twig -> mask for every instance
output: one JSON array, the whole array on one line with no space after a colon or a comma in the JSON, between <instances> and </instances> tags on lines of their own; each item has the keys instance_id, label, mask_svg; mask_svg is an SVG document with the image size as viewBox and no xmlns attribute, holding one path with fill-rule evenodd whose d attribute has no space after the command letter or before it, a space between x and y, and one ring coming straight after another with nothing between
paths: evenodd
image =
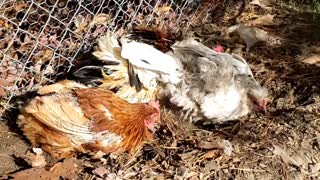
<instances>
[{"instance_id":1,"label":"twig","mask_svg":"<svg viewBox=\"0 0 320 180\"><path fill-rule=\"evenodd\" d=\"M236 170L245 171L258 172L266 172L266 170L253 169L241 168L229 168L232 170Z\"/></svg>"}]
</instances>

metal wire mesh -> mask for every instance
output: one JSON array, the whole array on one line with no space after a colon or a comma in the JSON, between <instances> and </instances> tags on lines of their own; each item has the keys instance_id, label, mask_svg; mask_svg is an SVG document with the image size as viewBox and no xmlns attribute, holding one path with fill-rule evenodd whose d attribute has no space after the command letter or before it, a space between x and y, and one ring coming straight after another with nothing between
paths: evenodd
<instances>
[{"instance_id":1,"label":"metal wire mesh","mask_svg":"<svg viewBox=\"0 0 320 180\"><path fill-rule=\"evenodd\" d=\"M193 0L185 1L171 0L79 0L0 0L0 94L1 116L3 110L10 108L10 99L15 96L34 90L47 83L54 81L59 74L64 73L72 67L72 63L78 54L89 50L96 38L103 34L108 30L115 31L119 31L127 29L135 25L143 26L154 25L160 28L171 28L181 32L186 32L192 23L201 1ZM206 17L201 17L202 21Z\"/></svg>"}]
</instances>

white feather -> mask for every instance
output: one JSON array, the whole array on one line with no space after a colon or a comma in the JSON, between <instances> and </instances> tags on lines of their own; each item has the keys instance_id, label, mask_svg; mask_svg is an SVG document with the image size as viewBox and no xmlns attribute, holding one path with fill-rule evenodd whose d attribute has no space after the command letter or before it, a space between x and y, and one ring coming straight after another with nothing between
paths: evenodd
<instances>
[{"instance_id":1,"label":"white feather","mask_svg":"<svg viewBox=\"0 0 320 180\"><path fill-rule=\"evenodd\" d=\"M119 58L115 56L115 54L114 50L117 48L121 48L117 40L109 31L106 35L100 38L99 37L98 44L100 51L97 51L93 52L93 55L103 61L109 61L113 62L122 63L121 59L117 59Z\"/></svg>"},{"instance_id":2,"label":"white feather","mask_svg":"<svg viewBox=\"0 0 320 180\"><path fill-rule=\"evenodd\" d=\"M139 79L144 86L149 89L151 89L156 88L157 84L156 78L158 77L158 74L152 71L148 70L138 67L134 66L135 71L139 78Z\"/></svg>"},{"instance_id":3,"label":"white feather","mask_svg":"<svg viewBox=\"0 0 320 180\"><path fill-rule=\"evenodd\" d=\"M242 95L239 90L239 89L234 86L232 86L228 88L230 89L221 89L215 93L209 94L205 97L203 102L201 104L201 110L207 118L211 119L212 118L216 118L217 120L221 120L228 119L232 116L239 106L241 102L241 95Z\"/></svg>"},{"instance_id":4,"label":"white feather","mask_svg":"<svg viewBox=\"0 0 320 180\"><path fill-rule=\"evenodd\" d=\"M121 56L129 60L129 62L138 67L151 70L158 71L169 74L178 70L178 65L175 59L169 55L163 53L152 46L144 43L142 43L135 41L130 41L124 38L122 38L122 47Z\"/></svg>"}]
</instances>

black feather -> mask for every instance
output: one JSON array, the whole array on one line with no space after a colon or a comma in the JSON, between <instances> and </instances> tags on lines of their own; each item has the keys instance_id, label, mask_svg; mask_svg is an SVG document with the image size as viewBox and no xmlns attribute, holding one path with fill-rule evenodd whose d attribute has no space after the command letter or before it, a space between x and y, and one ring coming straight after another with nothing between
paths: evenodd
<instances>
[{"instance_id":1,"label":"black feather","mask_svg":"<svg viewBox=\"0 0 320 180\"><path fill-rule=\"evenodd\" d=\"M69 75L68 79L77 81L78 82L88 85L96 86L102 83L99 81L103 79L102 72L100 71L104 71L104 73L108 75L112 73L108 68L101 66L97 66L91 65L93 66L86 66L82 67L71 74Z\"/></svg>"},{"instance_id":2,"label":"black feather","mask_svg":"<svg viewBox=\"0 0 320 180\"><path fill-rule=\"evenodd\" d=\"M133 87L133 86L135 87L137 92L141 91L142 87L142 85L141 81L140 81L138 76L134 71L134 69L131 63L128 62L128 73L130 86Z\"/></svg>"},{"instance_id":3,"label":"black feather","mask_svg":"<svg viewBox=\"0 0 320 180\"><path fill-rule=\"evenodd\" d=\"M157 49L163 52L166 52L170 50L170 46L174 44L175 40L177 39L176 36L165 31L161 31L150 27L151 28L134 27L127 35L128 38L136 41L148 44L153 46Z\"/></svg>"}]
</instances>

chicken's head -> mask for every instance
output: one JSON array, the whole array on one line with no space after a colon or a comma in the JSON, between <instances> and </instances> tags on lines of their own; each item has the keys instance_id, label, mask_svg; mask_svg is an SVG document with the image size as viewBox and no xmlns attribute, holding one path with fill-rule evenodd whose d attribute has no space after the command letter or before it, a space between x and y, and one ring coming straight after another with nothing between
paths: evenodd
<instances>
[{"instance_id":1,"label":"chicken's head","mask_svg":"<svg viewBox=\"0 0 320 180\"><path fill-rule=\"evenodd\" d=\"M244 90L245 91L242 91L246 93L246 97L247 103L250 109L255 111L259 111L266 112L267 107L266 109L268 93L268 89L262 86L250 75L239 75L235 77L235 79L239 88Z\"/></svg>"},{"instance_id":2,"label":"chicken's head","mask_svg":"<svg viewBox=\"0 0 320 180\"><path fill-rule=\"evenodd\" d=\"M250 103L252 109L256 111L260 111L265 112L267 111L267 106L266 108L267 102L267 100L268 92L266 88L259 86L258 87L252 88L251 87L248 91L249 104Z\"/></svg>"},{"instance_id":3,"label":"chicken's head","mask_svg":"<svg viewBox=\"0 0 320 180\"><path fill-rule=\"evenodd\" d=\"M144 123L147 128L153 132L155 132L157 128L156 128L158 124L160 121L160 106L158 101L155 101L151 100L151 101L147 103L147 104L153 108L153 113L151 115L147 116L147 117L144 121Z\"/></svg>"}]
</instances>

